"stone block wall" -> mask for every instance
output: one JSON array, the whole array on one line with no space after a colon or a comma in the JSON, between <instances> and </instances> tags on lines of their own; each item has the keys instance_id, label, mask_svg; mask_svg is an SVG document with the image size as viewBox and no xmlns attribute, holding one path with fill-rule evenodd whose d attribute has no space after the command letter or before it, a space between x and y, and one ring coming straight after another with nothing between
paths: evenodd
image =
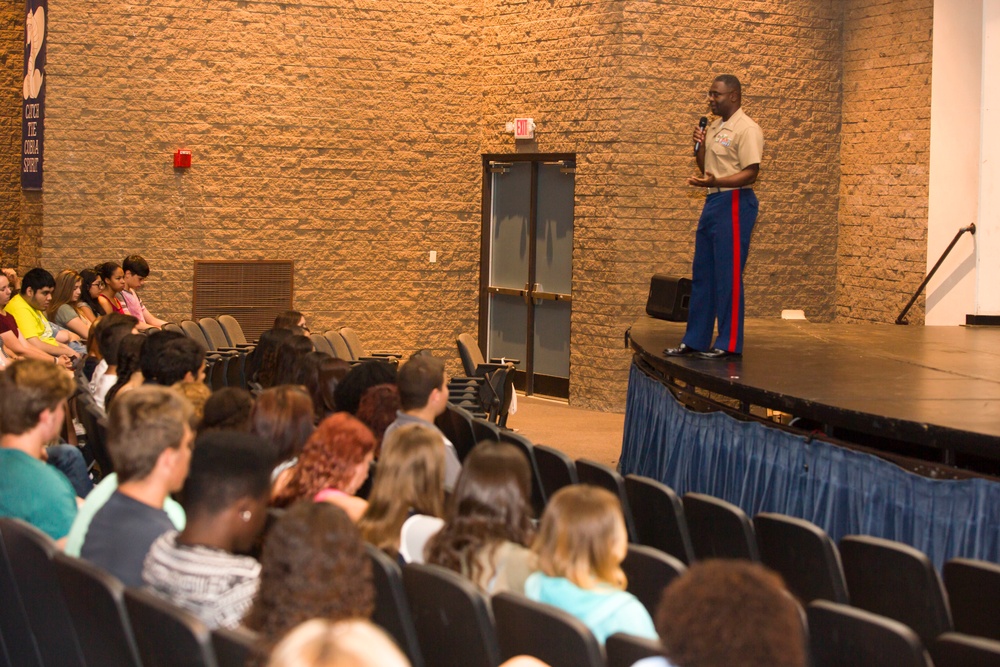
<instances>
[{"instance_id":1,"label":"stone block wall","mask_svg":"<svg viewBox=\"0 0 1000 667\"><path fill-rule=\"evenodd\" d=\"M17 266L21 207L20 174L19 170L21 141L21 83L23 74L24 22L23 3L7 2L0 5L0 90L5 91L0 98L0 266Z\"/></svg>"},{"instance_id":2,"label":"stone block wall","mask_svg":"<svg viewBox=\"0 0 1000 667\"><path fill-rule=\"evenodd\" d=\"M839 231L836 320L846 322L893 322L920 283L926 271L927 220L928 212L933 0L849 0L844 9L844 93L841 144ZM921 296L908 317L913 324L923 322L924 300Z\"/></svg>"},{"instance_id":3,"label":"stone block wall","mask_svg":"<svg viewBox=\"0 0 1000 667\"><path fill-rule=\"evenodd\" d=\"M744 80L746 110L764 129L767 146L757 189L762 205L745 278L749 316L777 317L782 308L803 308L812 320L883 318L881 313L858 305L896 287L874 265L885 243L868 222L876 213L901 225L883 224L901 270L923 265L927 156L924 130L896 126L898 113L929 100L929 15L924 2L885 3L826 0L725 0L712 6L651 0L458 0L321 0L313 2L154 0L136 5L94 5L83 0L49 0L45 193L17 195L22 266L39 263L56 272L141 251L154 267L145 298L152 311L171 320L190 316L194 259L294 259L296 306L308 314L313 331L350 324L372 348L406 352L426 347L458 363L453 341L459 332L477 330L482 194L481 154L518 152L571 153L577 155L570 402L581 407L623 409L630 353L622 347L622 332L642 311L652 273L688 274L701 195L683 182L695 170L690 139L714 74L729 71ZM881 29L895 34L909 24L906 64L891 58L911 87L883 103L894 112L876 122L856 118L870 97ZM900 218L877 186L887 177L875 151L890 147L891 163L901 165L902 190L924 213ZM502 125L516 116L533 116L538 124L536 141L516 144ZM193 151L193 168L175 172L170 156L181 147ZM901 6L890 23L871 23L868 15Z\"/></svg>"},{"instance_id":4,"label":"stone block wall","mask_svg":"<svg viewBox=\"0 0 1000 667\"><path fill-rule=\"evenodd\" d=\"M634 306L625 302L622 292L619 221L622 215L619 193L635 185L634 176L622 170L622 106L630 83L622 78L621 51L625 3L602 0L560 0L550 3L526 3L513 0L492 0L484 3L482 88L484 106L481 125L482 153L540 152L545 153L573 153L577 156L575 183L572 327L570 346L570 402L577 406L623 409L629 356L622 346L625 312L635 318ZM537 127L534 142L517 142L503 131L505 122L521 116L534 117Z\"/></svg>"},{"instance_id":5,"label":"stone block wall","mask_svg":"<svg viewBox=\"0 0 1000 667\"><path fill-rule=\"evenodd\" d=\"M733 2L711 7L640 0L609 2L562 0L546 4L509 1L487 2L484 29L484 152L569 152L577 155L571 369L571 403L585 407L623 407L630 353L622 347L623 331L643 312L651 274L690 275L695 228L705 192L688 187L684 179L696 171L690 137L700 115L707 114L706 92L716 74L731 72L740 76L745 86L745 109L765 130L767 147L757 190L762 202L746 275L747 312L751 316L777 317L782 308L803 308L813 320L831 320L834 308L839 150L841 28L839 3L809 1ZM535 143L519 147L499 129L514 116L533 116L539 128Z\"/></svg>"},{"instance_id":6,"label":"stone block wall","mask_svg":"<svg viewBox=\"0 0 1000 667\"><path fill-rule=\"evenodd\" d=\"M131 5L96 5L85 0L51 0L43 264L48 268L81 267L140 251L154 268L144 298L153 313L174 320L191 316L193 262L197 259L294 259L297 308L309 314L313 331L349 324L375 349L413 350L427 347L453 357L456 332L474 328L478 272L479 168L473 108L480 92L469 74L475 63L478 25L470 3L417 1L273 2L163 0ZM171 155L180 147L193 151L191 170L174 170ZM428 263L429 250L438 251L438 263Z\"/></svg>"}]
</instances>

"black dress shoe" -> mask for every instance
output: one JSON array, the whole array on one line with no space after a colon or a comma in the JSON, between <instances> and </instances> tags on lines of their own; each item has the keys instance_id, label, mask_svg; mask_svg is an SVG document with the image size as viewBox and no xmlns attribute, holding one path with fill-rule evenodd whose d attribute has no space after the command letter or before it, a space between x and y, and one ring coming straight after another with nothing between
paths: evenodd
<instances>
[{"instance_id":1,"label":"black dress shoe","mask_svg":"<svg viewBox=\"0 0 1000 667\"><path fill-rule=\"evenodd\" d=\"M698 353L700 351L688 346L682 342L679 346L665 349L663 354L666 356L686 356Z\"/></svg>"},{"instance_id":2,"label":"black dress shoe","mask_svg":"<svg viewBox=\"0 0 1000 667\"><path fill-rule=\"evenodd\" d=\"M718 348L712 348L711 350L697 353L696 357L703 359L733 359L742 357L741 353L732 352Z\"/></svg>"}]
</instances>

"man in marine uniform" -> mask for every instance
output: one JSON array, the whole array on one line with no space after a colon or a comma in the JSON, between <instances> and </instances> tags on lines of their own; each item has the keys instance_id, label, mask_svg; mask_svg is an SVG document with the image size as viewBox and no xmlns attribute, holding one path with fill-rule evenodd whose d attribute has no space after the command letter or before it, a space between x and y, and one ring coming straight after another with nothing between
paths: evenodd
<instances>
[{"instance_id":1,"label":"man in marine uniform","mask_svg":"<svg viewBox=\"0 0 1000 667\"><path fill-rule=\"evenodd\" d=\"M716 77L708 93L710 111L718 118L706 128L699 127L694 131L695 155L701 175L689 178L688 185L707 189L707 195L697 229L692 272L692 287L686 332L680 346L664 350L667 356L695 356L708 359L719 359L741 356L743 343L744 299L742 274L758 209L758 201L751 187L757 178L763 149L763 135L759 126L741 110L741 86L737 77L726 74ZM716 320L718 324L718 335L713 345L712 336Z\"/></svg>"}]
</instances>

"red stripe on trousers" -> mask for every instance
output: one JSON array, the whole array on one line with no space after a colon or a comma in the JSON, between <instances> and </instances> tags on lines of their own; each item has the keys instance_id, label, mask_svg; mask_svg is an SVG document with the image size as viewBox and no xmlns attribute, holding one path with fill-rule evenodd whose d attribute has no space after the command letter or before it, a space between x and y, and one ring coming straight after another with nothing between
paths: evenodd
<instances>
[{"instance_id":1,"label":"red stripe on trousers","mask_svg":"<svg viewBox=\"0 0 1000 667\"><path fill-rule=\"evenodd\" d=\"M739 320L739 314L741 275L741 242L739 220L739 189L734 189L732 193L732 227L733 249L733 270L732 307L729 344L728 351L734 352L737 348Z\"/></svg>"}]
</instances>

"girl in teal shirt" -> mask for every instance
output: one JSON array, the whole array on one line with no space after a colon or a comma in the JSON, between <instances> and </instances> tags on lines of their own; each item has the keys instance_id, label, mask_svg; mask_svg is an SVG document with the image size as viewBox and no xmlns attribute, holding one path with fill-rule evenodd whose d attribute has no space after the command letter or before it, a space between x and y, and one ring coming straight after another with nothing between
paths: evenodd
<instances>
[{"instance_id":1,"label":"girl in teal shirt","mask_svg":"<svg viewBox=\"0 0 1000 667\"><path fill-rule=\"evenodd\" d=\"M626 578L620 566L627 552L627 533L619 500L608 491L588 485L574 485L563 488L554 495L546 507L534 545L540 571L529 576L525 584L525 594L531 599L558 607L579 618L602 644L614 633L623 632L653 639L658 637L649 613L636 597L625 591Z\"/></svg>"}]
</instances>

